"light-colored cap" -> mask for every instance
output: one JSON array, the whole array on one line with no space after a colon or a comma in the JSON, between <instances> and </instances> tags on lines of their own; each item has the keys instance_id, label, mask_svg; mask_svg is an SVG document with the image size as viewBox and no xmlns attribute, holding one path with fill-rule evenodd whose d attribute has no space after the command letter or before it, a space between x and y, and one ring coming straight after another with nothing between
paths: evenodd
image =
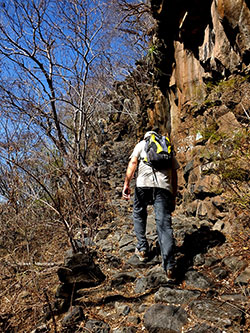
<instances>
[{"instance_id":1,"label":"light-colored cap","mask_svg":"<svg viewBox=\"0 0 250 333\"><path fill-rule=\"evenodd\" d=\"M154 131L149 131L145 133L144 138L145 139L150 136L151 136L151 134L159 135Z\"/></svg>"}]
</instances>

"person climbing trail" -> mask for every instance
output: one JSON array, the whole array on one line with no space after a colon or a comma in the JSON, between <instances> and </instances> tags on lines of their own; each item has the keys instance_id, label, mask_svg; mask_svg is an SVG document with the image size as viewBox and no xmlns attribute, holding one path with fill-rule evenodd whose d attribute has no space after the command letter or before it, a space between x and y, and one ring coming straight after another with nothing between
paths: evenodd
<instances>
[{"instance_id":1,"label":"person climbing trail","mask_svg":"<svg viewBox=\"0 0 250 333\"><path fill-rule=\"evenodd\" d=\"M130 183L138 167L134 197L133 210L134 231L138 242L135 251L140 261L148 261L149 247L146 237L147 211L148 205L153 205L155 213L155 217L158 240L161 249L162 263L163 268L166 273L167 280L172 280L175 278L174 273L176 263L174 256L174 240L172 227L171 214L175 208L175 200L177 192L177 171L179 165L173 153L168 137L161 136L157 130L145 132L144 139L136 145L130 157L126 173L122 194L124 199L129 200L131 195Z\"/></svg>"}]
</instances>

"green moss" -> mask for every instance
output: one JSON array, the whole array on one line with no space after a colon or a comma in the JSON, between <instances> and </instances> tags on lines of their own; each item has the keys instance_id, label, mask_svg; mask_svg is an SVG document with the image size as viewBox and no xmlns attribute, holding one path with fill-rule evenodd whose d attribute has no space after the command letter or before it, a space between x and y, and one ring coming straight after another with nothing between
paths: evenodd
<instances>
[{"instance_id":1,"label":"green moss","mask_svg":"<svg viewBox=\"0 0 250 333\"><path fill-rule=\"evenodd\" d=\"M239 198L236 198L236 203L243 209L249 209L250 205L250 193L247 193L243 195Z\"/></svg>"},{"instance_id":2,"label":"green moss","mask_svg":"<svg viewBox=\"0 0 250 333\"><path fill-rule=\"evenodd\" d=\"M215 121L213 123L200 130L200 133L204 140L209 140L207 139L213 138L215 142L221 139L221 134L220 134L217 132L218 126Z\"/></svg>"},{"instance_id":3,"label":"green moss","mask_svg":"<svg viewBox=\"0 0 250 333\"><path fill-rule=\"evenodd\" d=\"M216 88L218 84L218 81L214 81L210 80L206 82L206 90L209 92Z\"/></svg>"},{"instance_id":4,"label":"green moss","mask_svg":"<svg viewBox=\"0 0 250 333\"><path fill-rule=\"evenodd\" d=\"M238 86L242 83L247 80L248 81L250 77L250 75L247 75L243 76L235 76L227 80L218 80L220 81L212 80L208 80L206 83L206 88L208 92L214 91L218 93L219 92L223 92L229 89L238 89Z\"/></svg>"},{"instance_id":5,"label":"green moss","mask_svg":"<svg viewBox=\"0 0 250 333\"><path fill-rule=\"evenodd\" d=\"M204 101L203 104L205 106L208 108L212 107L216 105L215 102L207 99L207 100Z\"/></svg>"},{"instance_id":6,"label":"green moss","mask_svg":"<svg viewBox=\"0 0 250 333\"><path fill-rule=\"evenodd\" d=\"M225 165L223 166L223 170L221 173L222 180L230 181L235 180L233 181L238 181L242 182L249 179L249 173L248 171L237 167L237 164L234 164L230 163L229 165Z\"/></svg>"}]
</instances>

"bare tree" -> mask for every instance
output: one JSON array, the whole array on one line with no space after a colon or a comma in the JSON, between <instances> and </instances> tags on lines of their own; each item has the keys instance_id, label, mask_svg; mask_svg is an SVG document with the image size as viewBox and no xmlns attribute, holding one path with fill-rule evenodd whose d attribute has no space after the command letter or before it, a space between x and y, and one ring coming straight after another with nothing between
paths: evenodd
<instances>
[{"instance_id":1,"label":"bare tree","mask_svg":"<svg viewBox=\"0 0 250 333\"><path fill-rule=\"evenodd\" d=\"M89 160L89 145L93 135L97 130L97 119L108 114L118 112L126 113L136 123L136 117L133 113L133 94L129 95L127 87L121 94L118 89L115 99L110 97L114 87L114 82L122 79L133 72L129 68L133 67L135 59L142 56L147 38L146 28L149 17L149 7L139 0L133 5L128 1L70 0L43 0L33 1L11 0L2 4L0 11L1 18L0 29L0 59L2 66L0 74L0 94L2 122L1 132L5 134L5 139L1 140L0 155L2 179L0 183L0 193L9 200L14 200L17 208L21 198L31 197L44 203L57 215L66 228L69 237L74 248L72 230L75 224L91 225L91 220L101 219L104 201L100 183L96 175L90 175ZM10 152L10 147L16 147Z\"/></svg>"},{"instance_id":2,"label":"bare tree","mask_svg":"<svg viewBox=\"0 0 250 333\"><path fill-rule=\"evenodd\" d=\"M4 119L11 119L12 123L23 132L23 128L39 137L45 148L39 155L37 151L35 158L32 149L25 165L6 154L11 140L2 143L2 157L6 161L1 165L6 169L7 165L12 165L12 172L15 168L26 172L33 188L34 180L47 194L47 204L57 212L65 225L70 237L71 221L72 216L65 209L62 204L62 199L57 193L69 190L79 211L77 219L82 219L90 205L86 199L87 194L85 190L87 160L90 125L93 120L101 94L100 87L93 84L95 71L100 63L104 63L103 54L105 47L112 41L105 36L108 28L108 2L102 5L97 1L30 1L12 0L1 7L0 44L0 52L2 64L0 91L0 97L2 108L2 115ZM49 175L45 166L47 162L54 166ZM98 181L92 178L92 186L97 190L99 189ZM39 167L34 168L34 159L37 167L39 161L43 160ZM92 177L88 176L88 187L91 181ZM2 188L7 185L2 182ZM35 195L40 196L39 190Z\"/></svg>"},{"instance_id":3,"label":"bare tree","mask_svg":"<svg viewBox=\"0 0 250 333\"><path fill-rule=\"evenodd\" d=\"M19 117L22 115L27 124L34 124L48 136L62 154L73 153L78 161L86 156L87 140L87 125L93 111L93 97L87 95L87 80L89 80L90 67L101 55L102 50L98 49L99 34L103 31L105 13L96 1L40 1L40 2L12 0L2 10L2 23L0 27L1 37L1 47L0 51L2 58L6 60L2 74L5 84L1 86L5 108L12 112L13 116ZM64 123L63 110L71 114L73 121L70 125ZM69 129L73 136L69 141L68 133ZM85 139L83 148L81 146L83 137Z\"/></svg>"}]
</instances>

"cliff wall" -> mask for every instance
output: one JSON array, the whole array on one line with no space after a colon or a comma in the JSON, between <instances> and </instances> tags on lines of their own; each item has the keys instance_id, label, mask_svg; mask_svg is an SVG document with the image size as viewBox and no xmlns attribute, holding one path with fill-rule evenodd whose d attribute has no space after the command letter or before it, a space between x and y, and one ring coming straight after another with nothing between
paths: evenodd
<instances>
[{"instance_id":1,"label":"cliff wall","mask_svg":"<svg viewBox=\"0 0 250 333\"><path fill-rule=\"evenodd\" d=\"M237 186L242 189L249 207L249 179L245 176L232 176L232 174L246 174L247 170L249 147L246 143L249 138L250 90L249 78L250 38L250 2L246 0L208 0L204 1L192 0L188 1L180 0L151 0L152 14L155 20L155 30L151 47L154 51L153 67L155 84L152 98L154 102L147 110L149 124L156 124L170 133L181 165L179 174L180 202L180 208L189 214L214 221L223 220L219 224L224 226L233 217L227 202ZM239 153L239 148L243 144L244 150ZM226 156L224 151L231 151ZM235 170L230 169L233 163ZM233 155L237 155L237 159L233 159ZM242 142L238 143L240 135ZM242 196L238 192L236 197Z\"/></svg>"},{"instance_id":2,"label":"cliff wall","mask_svg":"<svg viewBox=\"0 0 250 333\"><path fill-rule=\"evenodd\" d=\"M166 94L170 101L170 110L172 121L172 132L178 131L181 111L188 104L200 103L207 97L206 83L226 79L232 74L236 73L243 75L249 68L250 32L250 18L249 1L233 0L207 0L202 2L194 0L188 1L159 1L151 0L153 16L156 20L156 30L153 42L157 51L155 67L159 68L161 72L159 76L159 86L163 94Z\"/></svg>"}]
</instances>

